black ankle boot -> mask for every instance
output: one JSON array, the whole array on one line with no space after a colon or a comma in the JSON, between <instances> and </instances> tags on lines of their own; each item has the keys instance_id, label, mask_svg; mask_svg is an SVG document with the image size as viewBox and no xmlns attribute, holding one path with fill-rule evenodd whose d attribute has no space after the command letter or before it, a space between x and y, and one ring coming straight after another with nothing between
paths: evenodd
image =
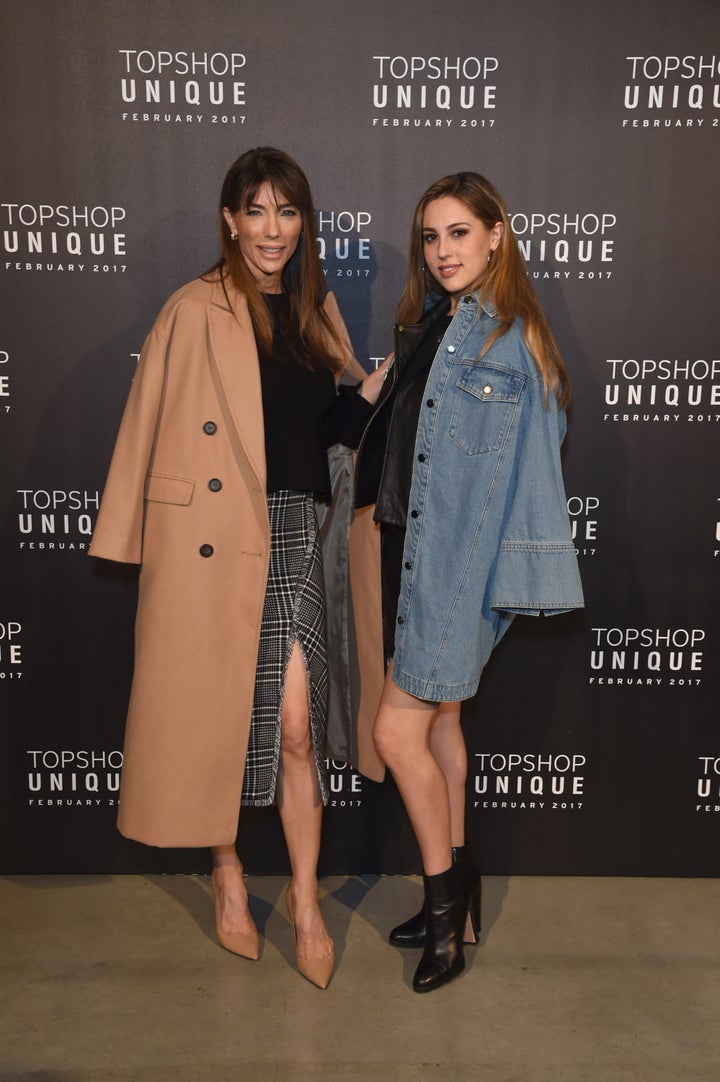
<instances>
[{"instance_id":1,"label":"black ankle boot","mask_svg":"<svg viewBox=\"0 0 720 1082\"><path fill-rule=\"evenodd\" d=\"M452 860L458 871L468 896L469 909L464 938L465 943L473 944L477 942L477 938L481 928L481 876L473 859L469 844L452 848ZM422 948L425 942L425 907L406 921L392 929L389 935L389 942L398 947L407 949Z\"/></svg>"},{"instance_id":2,"label":"black ankle boot","mask_svg":"<svg viewBox=\"0 0 720 1082\"><path fill-rule=\"evenodd\" d=\"M481 897L482 885L480 872L475 863L468 842L464 846L452 849L453 863L456 865L467 896L468 904L468 916L465 929L464 942L470 944L476 944L481 927Z\"/></svg>"},{"instance_id":3,"label":"black ankle boot","mask_svg":"<svg viewBox=\"0 0 720 1082\"><path fill-rule=\"evenodd\" d=\"M425 910L424 905L419 912L404 922L392 929L388 938L390 944L402 948L418 948L424 946L425 938Z\"/></svg>"},{"instance_id":4,"label":"black ankle boot","mask_svg":"<svg viewBox=\"0 0 720 1082\"><path fill-rule=\"evenodd\" d=\"M452 865L447 871L438 875L423 876L425 899L424 907L426 928L425 943L423 955L413 978L413 990L420 993L430 991L442 986L460 974L465 968L463 948L463 932L468 913L467 896L456 865Z\"/></svg>"}]
</instances>

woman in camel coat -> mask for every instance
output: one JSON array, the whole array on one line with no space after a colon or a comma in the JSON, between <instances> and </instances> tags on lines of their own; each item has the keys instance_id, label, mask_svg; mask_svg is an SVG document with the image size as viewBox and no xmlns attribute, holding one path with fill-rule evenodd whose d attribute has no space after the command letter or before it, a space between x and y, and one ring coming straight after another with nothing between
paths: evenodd
<instances>
[{"instance_id":1,"label":"woman in camel coat","mask_svg":"<svg viewBox=\"0 0 720 1082\"><path fill-rule=\"evenodd\" d=\"M311 651L295 628L295 608L313 591L310 582L296 581L292 623L277 684L275 745L255 790L245 764L262 689L256 679L262 627L267 623L269 569L279 540L271 537L268 453L276 456L290 478L304 449L288 445L287 431L268 404L268 396L282 394L284 381L299 378L309 401L327 388L329 366L336 378L364 379L359 393L339 394L322 421L302 419L315 444L308 450L307 483L324 498L316 518L304 484L289 484L309 532L308 547L318 538L325 551L324 590L343 608L351 577L362 576L366 613L358 615L357 644L364 666L359 709L349 699L357 667L347 648L354 636L341 633L329 663L331 705L342 703L343 722L333 715L331 753L351 758L371 777L383 773L368 732L382 680L378 569L374 556L375 535L368 514L354 522L351 552L357 566L347 569L347 540L353 515L349 450L333 447L331 481L323 447L336 439L355 444L380 388L383 372L367 377L355 359L333 295L324 296L309 188L300 167L283 152L264 147L241 156L228 173L221 198L221 260L210 273L185 285L167 301L145 343L120 429L90 551L93 556L140 564L134 675L128 715L118 826L124 835L155 846L212 846L218 937L223 945L247 957L258 957L258 943L235 846L240 803L278 803L294 872L287 903L295 920L299 968L315 983L325 987L332 971L332 944L318 908L316 870L324 780L321 764L327 699L317 693ZM324 372L295 362L298 321L306 319L305 338L326 352ZM328 627L343 630L335 608L327 610Z\"/></svg>"}]
</instances>

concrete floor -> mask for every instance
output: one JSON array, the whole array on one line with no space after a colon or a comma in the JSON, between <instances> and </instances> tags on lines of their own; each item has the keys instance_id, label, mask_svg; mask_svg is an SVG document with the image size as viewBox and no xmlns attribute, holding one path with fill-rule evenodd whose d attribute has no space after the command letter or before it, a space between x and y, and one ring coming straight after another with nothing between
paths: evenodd
<instances>
[{"instance_id":1,"label":"concrete floor","mask_svg":"<svg viewBox=\"0 0 720 1082\"><path fill-rule=\"evenodd\" d=\"M281 905L284 880L271 877L250 879L252 909L265 939L260 962L242 961L215 945L210 880L193 876L25 876L0 878L0 1079L65 1080L246 1080L250 1082L325 1082L487 1080L491 1082L679 1082L720 1079L720 881L574 878L485 878L482 942L467 951L468 971L448 987L421 997L409 987L418 954L394 950L383 941L389 927L419 907L420 881L401 877L332 877L323 881L324 911L336 941L337 969L328 991L318 991L295 971L293 935Z\"/></svg>"}]
</instances>

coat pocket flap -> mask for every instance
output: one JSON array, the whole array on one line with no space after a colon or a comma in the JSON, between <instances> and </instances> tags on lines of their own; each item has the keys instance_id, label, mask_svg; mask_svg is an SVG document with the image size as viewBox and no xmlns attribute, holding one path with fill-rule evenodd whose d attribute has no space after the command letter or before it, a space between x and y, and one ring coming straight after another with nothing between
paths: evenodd
<instances>
[{"instance_id":1,"label":"coat pocket flap","mask_svg":"<svg viewBox=\"0 0 720 1082\"><path fill-rule=\"evenodd\" d=\"M183 505L190 505L196 482L186 479L155 474L151 474L146 477L145 490L145 499L155 502Z\"/></svg>"}]
</instances>

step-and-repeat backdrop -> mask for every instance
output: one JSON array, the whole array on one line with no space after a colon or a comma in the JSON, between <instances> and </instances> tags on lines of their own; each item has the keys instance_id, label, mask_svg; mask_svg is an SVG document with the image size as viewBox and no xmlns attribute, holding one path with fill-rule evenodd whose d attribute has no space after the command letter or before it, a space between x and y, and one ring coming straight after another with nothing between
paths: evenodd
<instances>
[{"instance_id":1,"label":"step-and-repeat backdrop","mask_svg":"<svg viewBox=\"0 0 720 1082\"><path fill-rule=\"evenodd\" d=\"M470 7L412 0L287 4L277 0L125 0L8 0L1 49L0 271L2 286L0 341L0 861L4 872L205 871L207 851L155 851L122 839L114 827L131 668L137 570L91 560L87 552L116 431L143 339L165 297L216 259L216 200L228 164L251 145L274 144L298 157L314 188L322 265L346 318L358 357L369 370L389 350L414 204L429 182L450 172L471 168L490 176L505 196L531 281L540 294L571 372L574 394L565 458L568 505L588 603L585 613L516 621L464 712L469 758L467 827L487 873L714 875L720 873L720 622L717 583L720 566L720 321L719 282L720 9L714 0L487 1ZM330 763L332 796L325 820L321 870L358 873L418 870L418 854L393 785L373 785L344 764ZM238 844L250 872L284 872L288 861L274 808L243 813Z\"/></svg>"}]
</instances>

